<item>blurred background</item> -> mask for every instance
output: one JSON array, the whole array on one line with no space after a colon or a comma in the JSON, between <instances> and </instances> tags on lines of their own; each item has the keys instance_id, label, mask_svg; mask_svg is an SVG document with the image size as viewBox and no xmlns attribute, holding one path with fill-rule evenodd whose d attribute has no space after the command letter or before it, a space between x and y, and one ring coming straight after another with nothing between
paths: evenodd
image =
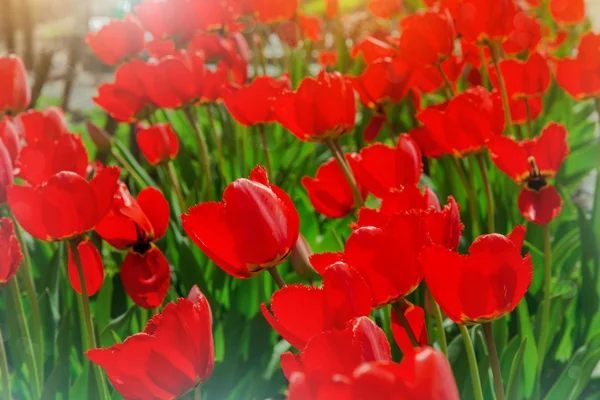
<instances>
[{"instance_id":1,"label":"blurred background","mask_svg":"<svg viewBox=\"0 0 600 400\"><path fill-rule=\"evenodd\" d=\"M29 71L33 87L33 101L31 107L41 107L51 104L59 105L75 115L93 109L94 105L91 99L95 94L98 85L112 79L112 70L97 60L85 44L85 35L89 30L96 31L111 18L120 18L143 0L0 0L0 54L17 53L23 58ZM377 22L368 20L374 18L366 12L365 0L341 0L341 9L346 12L347 22L355 24L357 19L367 24ZM594 30L600 31L600 0L587 0L589 14L592 20ZM319 13L324 7L325 0L302 0L301 5L306 14Z\"/></svg>"}]
</instances>

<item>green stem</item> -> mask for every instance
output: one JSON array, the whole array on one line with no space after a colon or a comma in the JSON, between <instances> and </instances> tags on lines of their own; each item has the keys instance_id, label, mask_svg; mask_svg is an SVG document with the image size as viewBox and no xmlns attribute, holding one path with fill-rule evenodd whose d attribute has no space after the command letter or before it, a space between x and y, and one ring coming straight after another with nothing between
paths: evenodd
<instances>
[{"instance_id":1,"label":"green stem","mask_svg":"<svg viewBox=\"0 0 600 400\"><path fill-rule=\"evenodd\" d=\"M448 355L447 342L445 333L443 325L443 318L441 310L438 304L429 293L429 297L434 308L434 314L436 322L437 328L438 339L440 343L440 347L442 352L447 356Z\"/></svg>"},{"instance_id":2,"label":"green stem","mask_svg":"<svg viewBox=\"0 0 600 400\"><path fill-rule=\"evenodd\" d=\"M1 329L0 330L0 376L2 384L2 392L5 399L12 399L11 395L10 378L6 353L4 342Z\"/></svg>"},{"instance_id":3,"label":"green stem","mask_svg":"<svg viewBox=\"0 0 600 400\"><path fill-rule=\"evenodd\" d=\"M206 182L207 192L207 196L208 200L214 200L215 198L212 173L208 149L205 139L200 129L196 123L195 118L190 108L184 108L184 112L190 124L191 124L197 140L198 141L199 155L204 171Z\"/></svg>"},{"instance_id":4,"label":"green stem","mask_svg":"<svg viewBox=\"0 0 600 400\"><path fill-rule=\"evenodd\" d=\"M529 101L527 98L524 99L526 112L527 120L527 124L528 138L531 139L533 138L533 131L531 113Z\"/></svg>"},{"instance_id":5,"label":"green stem","mask_svg":"<svg viewBox=\"0 0 600 400\"><path fill-rule=\"evenodd\" d=\"M178 177L172 162L170 161L165 164L165 168L169 177L172 186L177 198L179 207L181 212L185 212L187 210L183 193Z\"/></svg>"},{"instance_id":6,"label":"green stem","mask_svg":"<svg viewBox=\"0 0 600 400\"><path fill-rule=\"evenodd\" d=\"M207 103L206 108L208 117L211 128L211 133L214 141L217 148L218 156L218 164L221 175L224 183L228 183L228 179L226 173L224 161L225 160L223 152L222 143L221 139L218 135L214 118L212 110L212 105Z\"/></svg>"},{"instance_id":7,"label":"green stem","mask_svg":"<svg viewBox=\"0 0 600 400\"><path fill-rule=\"evenodd\" d=\"M12 214L10 215L13 222L15 233L20 245L21 251L23 255L23 260L19 270L25 283L25 290L30 301L31 319L33 341L35 345L36 355L38 366L38 371L40 371L40 385L43 385L44 351L44 347L43 330L41 316L37 299L37 293L33 277L29 252L22 230L20 226Z\"/></svg>"},{"instance_id":8,"label":"green stem","mask_svg":"<svg viewBox=\"0 0 600 400\"><path fill-rule=\"evenodd\" d=\"M333 156L336 160L348 182L352 190L354 198L355 204L355 208L357 209L361 208L364 204L361 193L358 188L357 182L351 169L344 156L343 151L340 150L339 140L335 139L328 139L327 144Z\"/></svg>"},{"instance_id":9,"label":"green stem","mask_svg":"<svg viewBox=\"0 0 600 400\"><path fill-rule=\"evenodd\" d=\"M496 400L503 400L505 399L503 383L501 373L499 360L495 342L494 340L493 331L491 323L485 323L482 325L485 334L487 347L494 380L494 385L496 396Z\"/></svg>"},{"instance_id":10,"label":"green stem","mask_svg":"<svg viewBox=\"0 0 600 400\"><path fill-rule=\"evenodd\" d=\"M540 330L538 342L538 372L537 370L538 381L541 376L542 371L547 349L549 324L551 305L551 265L552 261L551 256L551 241L549 225L547 223L544 227L544 299L542 305Z\"/></svg>"},{"instance_id":11,"label":"green stem","mask_svg":"<svg viewBox=\"0 0 600 400\"><path fill-rule=\"evenodd\" d=\"M16 312L17 323L25 344L24 356L28 371L31 375L33 399L39 399L41 395L40 377L30 333L26 318L25 312L21 298L21 294L18 281L14 276L8 284L8 290L12 299L13 305L10 309Z\"/></svg>"},{"instance_id":12,"label":"green stem","mask_svg":"<svg viewBox=\"0 0 600 400\"><path fill-rule=\"evenodd\" d=\"M479 222L479 218L476 212L477 211L476 200L473 190L464 172L464 171L457 158L453 156L449 156L450 159L457 172L466 192L468 204L469 212L470 213L473 227L472 226L473 231L472 234L474 238L478 237L481 231Z\"/></svg>"},{"instance_id":13,"label":"green stem","mask_svg":"<svg viewBox=\"0 0 600 400\"><path fill-rule=\"evenodd\" d=\"M82 317L84 321L87 343L87 349L97 348L98 347L95 336L90 308L89 298L83 268L77 246L77 242L75 238L68 241L77 270L82 293L80 297L83 308L83 313ZM100 399L108 399L108 390L100 368L97 364L92 364L92 369L95 376L98 392Z\"/></svg>"},{"instance_id":14,"label":"green stem","mask_svg":"<svg viewBox=\"0 0 600 400\"><path fill-rule=\"evenodd\" d=\"M144 308L140 308L140 316L139 314L140 320L140 328L143 329L147 323L149 319L148 314L149 314L148 309Z\"/></svg>"},{"instance_id":15,"label":"green stem","mask_svg":"<svg viewBox=\"0 0 600 400\"><path fill-rule=\"evenodd\" d=\"M280 289L287 285L281 276L276 266L269 268L268 271L271 276L277 285Z\"/></svg>"},{"instance_id":16,"label":"green stem","mask_svg":"<svg viewBox=\"0 0 600 400\"><path fill-rule=\"evenodd\" d=\"M274 174L270 152L269 150L265 127L264 124L259 124L260 137L265 159L266 166L270 182L275 185Z\"/></svg>"},{"instance_id":17,"label":"green stem","mask_svg":"<svg viewBox=\"0 0 600 400\"><path fill-rule=\"evenodd\" d=\"M128 172L140 188L144 188L148 186L142 177L138 174L130 163L122 156L111 147L110 152L111 156Z\"/></svg>"},{"instance_id":18,"label":"green stem","mask_svg":"<svg viewBox=\"0 0 600 400\"><path fill-rule=\"evenodd\" d=\"M499 88L501 92L502 97L505 116L507 126L510 136L514 136L514 130L512 125L512 121L511 117L510 112L509 100L505 82L500 70L499 63L499 58L497 52L493 43L488 43L492 58L494 68L497 75Z\"/></svg>"},{"instance_id":19,"label":"green stem","mask_svg":"<svg viewBox=\"0 0 600 400\"><path fill-rule=\"evenodd\" d=\"M448 100L453 99L451 98L455 97L455 92L449 79L442 67L441 63L437 63L436 66L442 77L444 81L447 93L447 96Z\"/></svg>"},{"instance_id":20,"label":"green stem","mask_svg":"<svg viewBox=\"0 0 600 400\"><path fill-rule=\"evenodd\" d=\"M404 313L403 307L406 304L404 299L402 297L401 299L393 303L392 302L392 306L401 323L401 324L405 331L413 347L420 347L419 343Z\"/></svg>"},{"instance_id":21,"label":"green stem","mask_svg":"<svg viewBox=\"0 0 600 400\"><path fill-rule=\"evenodd\" d=\"M473 345L467 327L458 323L458 327L464 342L465 348L467 354L472 383L473 391L474 396L475 400L484 400L480 379L478 366Z\"/></svg>"},{"instance_id":22,"label":"green stem","mask_svg":"<svg viewBox=\"0 0 600 400\"><path fill-rule=\"evenodd\" d=\"M495 209L492 189L488 174L487 169L484 158L482 153L477 153L476 158L480 169L485 190L486 199L487 205L487 213L488 233L494 233L495 229Z\"/></svg>"}]
</instances>

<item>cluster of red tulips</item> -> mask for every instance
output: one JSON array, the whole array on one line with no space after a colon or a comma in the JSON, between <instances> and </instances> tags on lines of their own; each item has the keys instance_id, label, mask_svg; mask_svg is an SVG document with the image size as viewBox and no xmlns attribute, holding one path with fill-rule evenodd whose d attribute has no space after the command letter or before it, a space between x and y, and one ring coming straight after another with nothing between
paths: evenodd
<instances>
[{"instance_id":1,"label":"cluster of red tulips","mask_svg":"<svg viewBox=\"0 0 600 400\"><path fill-rule=\"evenodd\" d=\"M171 399L198 394L215 367L211 306L198 286L174 302L164 305L172 284L172 265L157 243L170 230L180 230L218 267L234 278L250 279L267 270L279 288L260 308L269 325L296 350L281 353L281 367L289 382L288 399L459 399L459 393L448 357L445 315L457 326L468 354L473 398L484 399L479 368L491 366L496 400L504 399L508 376L502 376L491 323L513 312L531 285L534 268L530 254L522 254L527 223L543 226L549 239L549 224L562 212L563 200L553 181L569 153L566 127L548 120L539 132L533 126L544 114L544 97L553 81L577 101L600 97L600 35L585 33L579 41L574 26L585 20L583 0L429 0L412 12L399 0L368 0L368 10L379 20L400 21L391 30L382 28L358 38L347 52L338 0L326 0L324 17L302 14L297 0L145 0L122 20L113 20L85 40L98 59L117 68L112 82L99 86L94 102L116 121L131 126L146 167L119 153L118 140L96 125L88 124L90 138L105 159L91 160L81 135L71 133L63 111L53 106L42 111L28 110L30 91L24 66L17 56L0 57L0 200L7 204L0 225L0 283L20 295L15 273L22 271L27 296L35 296L34 273L25 232L36 240L68 243L68 276L73 289L81 296L87 358L95 365L89 374L92 387L101 400L111 398L102 368L115 390L127 399ZM327 146L332 156L311 175L299 179L314 210L327 219L346 218L352 230L340 249L307 256L307 239L302 236L296 197L285 192L270 150L274 128L285 130L301 141ZM154 312L143 331L105 349L98 340L89 298L101 290L105 275L102 241L125 254L119 272L123 288L135 305ZM257 129L265 163L243 176L231 167L217 124L221 103L242 132ZM314 77L300 77L285 66L270 72L261 30L273 33L287 50L308 43L320 44L313 63L324 68ZM496 232L497 206L490 176L503 173L523 189L508 207L518 208L523 224L515 224L507 235ZM446 160L459 178L455 191L467 193L461 208L453 196L441 200L427 175L436 160ZM537 355L539 379L548 350L551 267L547 253ZM195 187L184 187L177 164L180 148L196 141L199 170L193 171ZM44 366L31 348L26 367L32 383L32 399L40 397ZM393 360L390 342L377 321L384 308L403 360ZM286 284L277 268L291 256L303 283ZM399 104L409 108L413 127L400 135L393 122ZM488 354L475 354L468 326L482 325ZM368 144L351 152L341 140L360 128L357 142ZM485 198L479 202L469 175L480 175ZM22 307L22 336L33 336ZM170 183L163 193L153 179L160 174ZM209 116L210 128L203 131L198 114ZM40 318L40 310L31 303L31 319ZM575 49L568 57L558 55L565 46ZM220 202L216 193L217 181L225 188ZM316 273L322 277L321 285L313 285ZM470 248L462 230L469 231ZM337 48L325 43L343 41ZM423 308L410 302L416 296Z\"/></svg>"}]
</instances>

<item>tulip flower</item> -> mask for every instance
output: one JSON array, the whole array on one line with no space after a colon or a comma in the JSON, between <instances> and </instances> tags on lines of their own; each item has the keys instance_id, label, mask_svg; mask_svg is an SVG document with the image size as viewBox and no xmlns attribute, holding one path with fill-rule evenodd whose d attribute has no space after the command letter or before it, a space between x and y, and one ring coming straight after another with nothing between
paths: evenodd
<instances>
[{"instance_id":1,"label":"tulip flower","mask_svg":"<svg viewBox=\"0 0 600 400\"><path fill-rule=\"evenodd\" d=\"M541 24L537 19L535 15L529 15L524 12L518 12L514 18L515 30L511 33L506 41L502 45L503 50L508 54L518 54L524 51L535 51L542 38Z\"/></svg>"},{"instance_id":2,"label":"tulip flower","mask_svg":"<svg viewBox=\"0 0 600 400\"><path fill-rule=\"evenodd\" d=\"M19 266L20 266L23 256L19 242L15 235L13 222L8 218L2 218L0 221L0 288L6 285L16 273Z\"/></svg>"},{"instance_id":3,"label":"tulip flower","mask_svg":"<svg viewBox=\"0 0 600 400\"><path fill-rule=\"evenodd\" d=\"M18 130L16 125L13 120L9 117L3 117L0 121L0 140L8 152L11 162L13 166L22 148L21 137Z\"/></svg>"},{"instance_id":4,"label":"tulip flower","mask_svg":"<svg viewBox=\"0 0 600 400\"><path fill-rule=\"evenodd\" d=\"M407 16L400 20L400 24L399 29L401 33L399 44L399 49L400 53L407 61L413 65L422 67L437 65L447 59L452 55L454 48L455 31L450 16L442 12L434 11L426 11Z\"/></svg>"},{"instance_id":5,"label":"tulip flower","mask_svg":"<svg viewBox=\"0 0 600 400\"><path fill-rule=\"evenodd\" d=\"M568 93L577 100L593 97L600 95L600 34L588 33L582 37L578 47L577 56L573 58L566 58L557 61L555 74L557 83Z\"/></svg>"},{"instance_id":6,"label":"tulip flower","mask_svg":"<svg viewBox=\"0 0 600 400\"><path fill-rule=\"evenodd\" d=\"M222 63L230 69L233 81L239 85L243 85L247 82L248 76L248 65L250 57L250 50L245 38L239 31L228 35L214 34L198 34L192 39L187 48L188 51L202 53L206 62L217 63Z\"/></svg>"},{"instance_id":7,"label":"tulip flower","mask_svg":"<svg viewBox=\"0 0 600 400\"><path fill-rule=\"evenodd\" d=\"M493 136L502 134L505 126L504 117L501 107L495 106L492 95L483 87L473 87L455 97L446 104L430 107L417 114L417 119L424 124L426 131L421 130L413 131L411 135L424 151L425 155L429 157L438 157L445 154L453 154L458 157L463 157L473 152L480 151Z\"/></svg>"},{"instance_id":8,"label":"tulip flower","mask_svg":"<svg viewBox=\"0 0 600 400\"><path fill-rule=\"evenodd\" d=\"M275 116L273 107L276 97L284 91L292 89L289 76L285 75L277 79L269 76L260 76L254 79L250 84L242 86L234 84L230 84L224 87L222 93L222 98L225 105L232 116L242 125L247 126L275 122Z\"/></svg>"},{"instance_id":9,"label":"tulip flower","mask_svg":"<svg viewBox=\"0 0 600 400\"><path fill-rule=\"evenodd\" d=\"M310 202L317 211L329 218L341 218L351 213L355 206L355 202L352 190L339 165L334 158L331 158L319 167L314 178L306 176L302 178L302 183L308 194ZM353 172L355 176L359 173L360 156L354 153L344 155ZM367 192L359 180L357 184L363 200L367 198Z\"/></svg>"},{"instance_id":10,"label":"tulip flower","mask_svg":"<svg viewBox=\"0 0 600 400\"><path fill-rule=\"evenodd\" d=\"M279 188L269 184L265 167L258 166L250 174L249 179L237 179L225 189L222 202L205 202L190 208L187 214L182 215L183 227L185 231L192 240L215 264L234 277L246 279L255 276L263 270L274 267L284 261L290 254L296 242L299 232L299 216L289 196Z\"/></svg>"},{"instance_id":11,"label":"tulip flower","mask_svg":"<svg viewBox=\"0 0 600 400\"><path fill-rule=\"evenodd\" d=\"M550 14L555 22L559 25L574 25L583 22L585 15L586 6L584 0L550 0L549 7Z\"/></svg>"},{"instance_id":12,"label":"tulip flower","mask_svg":"<svg viewBox=\"0 0 600 400\"><path fill-rule=\"evenodd\" d=\"M384 19L391 19L402 11L402 6L401 0L369 0L367 7L370 12L377 17Z\"/></svg>"},{"instance_id":13,"label":"tulip flower","mask_svg":"<svg viewBox=\"0 0 600 400\"><path fill-rule=\"evenodd\" d=\"M191 39L200 27L201 22L201 18L191 18L191 16L198 16L202 15L202 3L198 1L178 0L163 1L159 0L150 0L142 3L135 8L135 13L145 30L151 33L154 39L172 39L176 40L178 44L185 44Z\"/></svg>"},{"instance_id":14,"label":"tulip flower","mask_svg":"<svg viewBox=\"0 0 600 400\"><path fill-rule=\"evenodd\" d=\"M321 21L318 17L299 14L298 17L298 22L299 26L304 38L313 42L318 42L321 38Z\"/></svg>"},{"instance_id":15,"label":"tulip flower","mask_svg":"<svg viewBox=\"0 0 600 400\"><path fill-rule=\"evenodd\" d=\"M326 8L326 14L329 18L333 18L338 14L339 8L339 1L341 0L325 0Z\"/></svg>"},{"instance_id":16,"label":"tulip flower","mask_svg":"<svg viewBox=\"0 0 600 400\"><path fill-rule=\"evenodd\" d=\"M564 126L555 123L551 123L543 129L542 134L534 139L518 142L511 138L505 137L496 137L490 142L489 147L492 160L499 169L510 177L518 184L524 185L517 202L522 215L528 220L539 225L543 225L548 223L560 214L562 207L562 199L555 187L549 183L550 179L554 178L569 153L569 149L566 138L567 132Z\"/></svg>"},{"instance_id":17,"label":"tulip flower","mask_svg":"<svg viewBox=\"0 0 600 400\"><path fill-rule=\"evenodd\" d=\"M27 79L27 73L24 65L21 59L13 54L8 56L0 57L0 86L2 89L0 92L0 114L10 115L14 115L24 110L28 107L31 100L31 91Z\"/></svg>"},{"instance_id":18,"label":"tulip flower","mask_svg":"<svg viewBox=\"0 0 600 400\"><path fill-rule=\"evenodd\" d=\"M61 135L68 134L70 131L63 110L55 106L51 106L42 111L32 110L19 114L15 119L15 124L21 135L29 145L35 144L41 141L48 139L54 140L59 139Z\"/></svg>"},{"instance_id":19,"label":"tulip flower","mask_svg":"<svg viewBox=\"0 0 600 400\"><path fill-rule=\"evenodd\" d=\"M414 305L407 301L404 301L401 307L405 319L408 323L420 346L428 346L428 334L425 322L425 313L423 308ZM392 333L397 344L400 349L405 356L415 351L416 347L414 347L408 335L405 330L395 309L391 306L390 310L390 314L392 325Z\"/></svg>"},{"instance_id":20,"label":"tulip flower","mask_svg":"<svg viewBox=\"0 0 600 400\"><path fill-rule=\"evenodd\" d=\"M383 200L380 213L362 211L358 223L353 226L354 232L349 236L343 253L327 253L311 256L311 263L320 274L326 266L336 261L343 261L357 270L366 281L372 296L372 307L376 308L393 303L409 294L417 288L423 278L423 274L418 258L421 249L433 243L455 250L458 246L462 226L460 219L458 206L452 197L442 211L432 205L428 192L420 193L419 189L407 187L401 192L392 193L389 198Z\"/></svg>"},{"instance_id":21,"label":"tulip flower","mask_svg":"<svg viewBox=\"0 0 600 400\"><path fill-rule=\"evenodd\" d=\"M86 43L100 60L107 65L116 65L130 57L135 57L144 50L144 32L139 21L133 15L127 14L124 20L119 20L113 19L96 33L89 32L86 37Z\"/></svg>"},{"instance_id":22,"label":"tulip flower","mask_svg":"<svg viewBox=\"0 0 600 400\"><path fill-rule=\"evenodd\" d=\"M112 246L118 249L128 249L128 253L123 262L120 273L121 279L125 290L136 304L147 309L159 307L163 302L168 290L170 282L170 268L167 260L161 251L154 243L166 234L169 221L169 205L162 193L153 188L143 189L135 200L122 182L114 196L113 205L105 216L95 227L97 233Z\"/></svg>"},{"instance_id":23,"label":"tulip flower","mask_svg":"<svg viewBox=\"0 0 600 400\"><path fill-rule=\"evenodd\" d=\"M323 332L334 330L343 330L349 321L357 317L368 316L371 310L371 298L368 288L360 275L353 269L340 261L327 266L322 272L323 280L322 287L299 285L288 285L275 292L271 298L271 314L267 309L265 303L261 304L261 311L268 322L281 336L293 346L301 351L317 335Z\"/></svg>"},{"instance_id":24,"label":"tulip flower","mask_svg":"<svg viewBox=\"0 0 600 400\"><path fill-rule=\"evenodd\" d=\"M395 58L398 53L396 49L389 44L372 36L369 36L359 42L351 49L351 55L354 59L361 55L366 64L371 64L379 60L386 58Z\"/></svg>"},{"instance_id":25,"label":"tulip flower","mask_svg":"<svg viewBox=\"0 0 600 400\"><path fill-rule=\"evenodd\" d=\"M175 159L179 150L179 141L170 124L164 123L160 123L147 128L142 125L138 125L138 130L136 136L136 141L142 153L148 162L153 166Z\"/></svg>"},{"instance_id":26,"label":"tulip flower","mask_svg":"<svg viewBox=\"0 0 600 400\"><path fill-rule=\"evenodd\" d=\"M360 153L360 157L358 179L368 192L379 198L383 198L393 189L400 189L404 186L417 185L420 181L423 169L421 152L417 144L409 135L403 134L399 138L396 148L382 144L375 144L362 149Z\"/></svg>"},{"instance_id":27,"label":"tulip flower","mask_svg":"<svg viewBox=\"0 0 600 400\"><path fill-rule=\"evenodd\" d=\"M109 348L90 349L85 354L94 363L103 368L117 392L127 399L174 399L193 389L199 384L205 383L211 376L214 366L214 345L212 331L212 317L210 307L206 298L195 286L186 300L182 298L165 306L160 314L155 315L147 324L143 332L129 337L122 343L118 343Z\"/></svg>"},{"instance_id":28,"label":"tulip flower","mask_svg":"<svg viewBox=\"0 0 600 400\"><path fill-rule=\"evenodd\" d=\"M446 81L436 66L428 66L430 67L415 68L412 73L412 78L411 83L413 85L413 90L417 89L423 93L433 93L446 86ZM464 56L458 56L453 55L441 63L441 68L454 91L456 91L456 86L459 79L462 78L466 62Z\"/></svg>"},{"instance_id":29,"label":"tulip flower","mask_svg":"<svg viewBox=\"0 0 600 400\"><path fill-rule=\"evenodd\" d=\"M270 0L251 0L253 6L252 7L255 13L257 20L263 23L268 24L292 19L297 11L298 7L298 0L294 0L274 2Z\"/></svg>"},{"instance_id":30,"label":"tulip flower","mask_svg":"<svg viewBox=\"0 0 600 400\"><path fill-rule=\"evenodd\" d=\"M508 237L497 234L483 235L474 241L469 250L469 255L461 255L450 250L439 246L426 248L421 253L420 258L429 290L446 315L458 324L466 325L478 323L486 323L501 318L514 310L530 286L533 273L533 267L530 254L522 258L521 253L522 245L525 235L525 227L519 224Z\"/></svg>"},{"instance_id":31,"label":"tulip flower","mask_svg":"<svg viewBox=\"0 0 600 400\"><path fill-rule=\"evenodd\" d=\"M338 59L337 51L336 50L333 50L329 51L321 51L319 52L317 60L318 64L325 68L328 67L335 67L337 63Z\"/></svg>"},{"instance_id":32,"label":"tulip flower","mask_svg":"<svg viewBox=\"0 0 600 400\"><path fill-rule=\"evenodd\" d=\"M276 119L282 126L302 141L311 142L323 142L329 139L335 139L347 134L354 128L356 107L352 88L345 80L343 76L336 72L332 73L321 71L316 79L311 77L306 78L301 82L297 92L285 92L277 97L275 104ZM320 110L327 110L326 114Z\"/></svg>"},{"instance_id":33,"label":"tulip flower","mask_svg":"<svg viewBox=\"0 0 600 400\"><path fill-rule=\"evenodd\" d=\"M481 44L491 41L503 41L511 34L514 29L514 19L518 11L517 7L514 0L465 0L458 2L446 1L453 4L449 9L455 20L457 31L467 40Z\"/></svg>"}]
</instances>

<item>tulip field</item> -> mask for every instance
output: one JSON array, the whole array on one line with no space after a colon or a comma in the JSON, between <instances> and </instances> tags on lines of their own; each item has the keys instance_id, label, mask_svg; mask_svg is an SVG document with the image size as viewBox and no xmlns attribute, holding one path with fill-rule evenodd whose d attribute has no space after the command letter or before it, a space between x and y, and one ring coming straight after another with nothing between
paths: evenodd
<instances>
[{"instance_id":1,"label":"tulip field","mask_svg":"<svg viewBox=\"0 0 600 400\"><path fill-rule=\"evenodd\" d=\"M123 399L458 400L551 400L600 399L600 34L593 32L591 8L579 0L141 0L85 36L85 52L111 76L94 87L93 108L73 112L46 95L38 100L31 73L17 53L0 55L0 399Z\"/></svg>"}]
</instances>

